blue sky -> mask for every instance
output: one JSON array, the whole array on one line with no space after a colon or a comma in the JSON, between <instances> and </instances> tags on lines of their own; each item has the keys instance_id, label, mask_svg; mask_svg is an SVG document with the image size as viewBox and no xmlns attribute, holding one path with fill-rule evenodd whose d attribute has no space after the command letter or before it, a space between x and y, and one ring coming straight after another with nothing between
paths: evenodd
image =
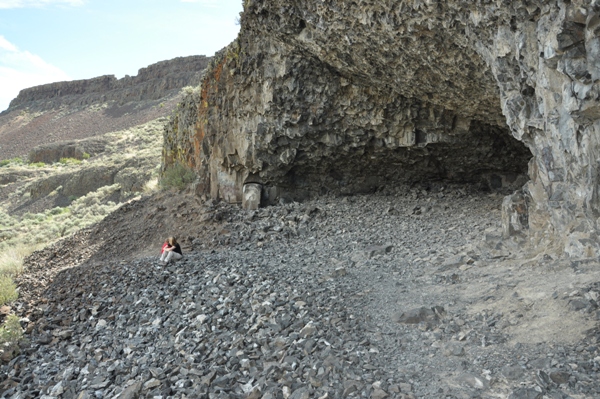
<instances>
[{"instance_id":1,"label":"blue sky","mask_svg":"<svg viewBox=\"0 0 600 399\"><path fill-rule=\"evenodd\" d=\"M242 10L242 0L0 0L0 111L4 110L21 89L51 82L91 78L103 75L115 75L120 78L126 75L136 75L139 69L159 61L190 55L211 55L228 44L236 37L239 30L236 20Z\"/></svg>"}]
</instances>

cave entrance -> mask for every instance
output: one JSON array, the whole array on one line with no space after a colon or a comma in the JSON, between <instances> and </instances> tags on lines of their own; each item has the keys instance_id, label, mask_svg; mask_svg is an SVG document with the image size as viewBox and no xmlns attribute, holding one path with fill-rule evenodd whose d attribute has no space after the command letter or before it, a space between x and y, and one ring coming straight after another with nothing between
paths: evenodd
<instances>
[{"instance_id":1,"label":"cave entrance","mask_svg":"<svg viewBox=\"0 0 600 399\"><path fill-rule=\"evenodd\" d=\"M265 199L269 204L280 197L298 201L328 193L346 195L374 192L396 184L427 184L433 182L444 182L469 185L483 191L493 191L508 195L523 186L528 180L528 163L532 156L530 150L521 142L512 137L508 129L472 121L467 132L457 135L436 136L436 141L431 140L432 136L416 130L413 145L392 147L385 137L371 137L366 145L358 147L343 145L315 148L298 149L294 164L277 185L277 193L268 193Z\"/></svg>"}]
</instances>

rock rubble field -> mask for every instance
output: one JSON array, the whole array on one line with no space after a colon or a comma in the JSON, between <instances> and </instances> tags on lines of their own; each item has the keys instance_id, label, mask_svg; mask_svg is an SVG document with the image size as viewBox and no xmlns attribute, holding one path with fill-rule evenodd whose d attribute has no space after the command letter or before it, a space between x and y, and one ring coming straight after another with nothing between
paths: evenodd
<instances>
[{"instance_id":1,"label":"rock rubble field","mask_svg":"<svg viewBox=\"0 0 600 399\"><path fill-rule=\"evenodd\" d=\"M208 232L193 238L180 230L185 253L183 260L165 266L149 255L130 259L115 251L94 256L71 242L61 249L87 254L66 267L51 260L62 247L32 255L30 263L54 268L43 290L33 296L21 279L22 300L14 305L28 333L19 355L0 366L0 390L2 398L228 398L283 399L334 398L462 398L558 399L600 397L599 309L600 269L596 260L570 260L556 254L526 252L524 240L502 240L500 233L500 194L478 192L468 187L437 185L389 188L371 195L327 197L301 203L287 203L251 211L212 201L203 202L202 216L188 222ZM127 223L126 211L112 224ZM132 205L131 215L140 220L139 210Z\"/></svg>"}]
</instances>

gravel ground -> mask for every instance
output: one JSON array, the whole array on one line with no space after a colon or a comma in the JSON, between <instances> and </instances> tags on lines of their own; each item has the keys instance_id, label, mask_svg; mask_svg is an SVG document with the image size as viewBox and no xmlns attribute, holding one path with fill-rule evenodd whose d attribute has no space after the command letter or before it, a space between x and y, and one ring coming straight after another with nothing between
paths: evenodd
<instances>
[{"instance_id":1,"label":"gravel ground","mask_svg":"<svg viewBox=\"0 0 600 399\"><path fill-rule=\"evenodd\" d=\"M163 267L155 257L121 258L93 255L93 246L68 267L47 259L60 257L61 247L34 256L30 262L40 271L54 264L43 293L32 303L19 302L14 307L24 315L29 341L16 358L0 367L2 398L115 398L345 398L600 398L599 310L600 272L597 260L569 260L549 254L534 254L500 238L500 195L471 192L468 188L437 185L424 188L395 188L367 196L323 199L246 211L221 203L206 202L200 215L187 222L206 227L206 233L186 238L189 245L183 260ZM141 208L131 205L131 214L142 221Z\"/></svg>"}]
</instances>

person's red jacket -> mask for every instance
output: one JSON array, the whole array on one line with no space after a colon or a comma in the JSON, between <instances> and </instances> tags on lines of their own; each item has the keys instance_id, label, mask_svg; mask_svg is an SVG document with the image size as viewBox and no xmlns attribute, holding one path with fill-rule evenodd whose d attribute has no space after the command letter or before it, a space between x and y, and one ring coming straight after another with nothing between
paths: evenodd
<instances>
[{"instance_id":1,"label":"person's red jacket","mask_svg":"<svg viewBox=\"0 0 600 399\"><path fill-rule=\"evenodd\" d=\"M165 242L162 247L161 250L161 255L162 255L167 247L169 247L169 246L168 242Z\"/></svg>"}]
</instances>

